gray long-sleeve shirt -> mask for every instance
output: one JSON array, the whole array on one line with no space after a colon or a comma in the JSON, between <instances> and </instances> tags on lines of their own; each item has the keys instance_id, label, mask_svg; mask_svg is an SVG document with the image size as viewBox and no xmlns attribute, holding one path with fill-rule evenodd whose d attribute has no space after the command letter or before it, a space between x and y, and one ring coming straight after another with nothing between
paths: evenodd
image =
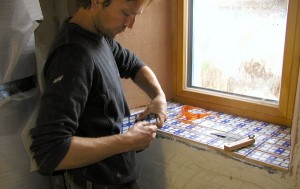
<instances>
[{"instance_id":1,"label":"gray long-sleeve shirt","mask_svg":"<svg viewBox=\"0 0 300 189\"><path fill-rule=\"evenodd\" d=\"M115 41L104 37L101 35L92 33L83 29L77 25L66 22L53 44L44 68L45 82L45 89L40 104L40 108L37 120L36 127L31 130L31 136L33 140L31 147L38 165L39 171L44 174L52 174L55 168L66 154L70 146L70 142L73 135L85 137L98 137L111 135L120 133L123 117L130 114L121 83L121 78L129 78L133 79L138 71L144 64L135 55ZM129 152L110 157L104 160L86 167L70 170L67 172L88 179L96 183L105 184L119 184L128 182L136 179L137 175L135 157L135 152Z\"/></svg>"}]
</instances>

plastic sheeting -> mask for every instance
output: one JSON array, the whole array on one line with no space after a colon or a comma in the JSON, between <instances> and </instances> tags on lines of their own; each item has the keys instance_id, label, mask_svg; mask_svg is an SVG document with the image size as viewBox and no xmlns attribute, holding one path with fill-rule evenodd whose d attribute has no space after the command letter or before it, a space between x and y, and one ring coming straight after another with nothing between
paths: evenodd
<instances>
[{"instance_id":1,"label":"plastic sheeting","mask_svg":"<svg viewBox=\"0 0 300 189\"><path fill-rule=\"evenodd\" d=\"M0 48L0 83L4 83L15 80L19 79L35 74L35 61L35 56L34 47L35 43L34 38L34 32L38 25L36 20L42 20L42 14L39 6L39 2L35 0L2 0L0 3Z\"/></svg>"},{"instance_id":2,"label":"plastic sheeting","mask_svg":"<svg viewBox=\"0 0 300 189\"><path fill-rule=\"evenodd\" d=\"M25 152L20 134L25 124L32 113L38 101L39 93L39 88L34 89L5 98L0 98L0 149L1 153L0 160L0 188L11 189L37 189L41 188L45 189L50 188L50 181L49 177L42 176L36 172L30 173L30 169L29 159ZM36 74L35 38L34 32L38 26L36 20L40 20L43 18L38 0L1 0L0 5L0 84L24 78Z\"/></svg>"}]
</instances>

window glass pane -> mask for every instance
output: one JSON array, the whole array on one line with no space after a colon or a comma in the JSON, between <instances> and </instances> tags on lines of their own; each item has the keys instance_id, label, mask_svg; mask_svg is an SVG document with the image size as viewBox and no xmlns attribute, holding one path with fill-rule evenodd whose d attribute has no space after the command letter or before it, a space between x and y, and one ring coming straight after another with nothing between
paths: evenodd
<instances>
[{"instance_id":1,"label":"window glass pane","mask_svg":"<svg viewBox=\"0 0 300 189\"><path fill-rule=\"evenodd\" d=\"M188 78L188 86L209 90L261 99L269 100L275 102L279 101L281 79L286 28L288 0L190 0L191 5L189 17L191 25L189 27L190 41L191 54L188 67L189 71Z\"/></svg>"}]
</instances>

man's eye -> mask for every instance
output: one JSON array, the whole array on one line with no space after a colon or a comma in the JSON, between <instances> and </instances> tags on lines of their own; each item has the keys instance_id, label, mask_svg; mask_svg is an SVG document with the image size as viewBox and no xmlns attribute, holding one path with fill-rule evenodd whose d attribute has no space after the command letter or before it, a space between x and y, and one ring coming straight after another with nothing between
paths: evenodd
<instances>
[{"instance_id":1,"label":"man's eye","mask_svg":"<svg viewBox=\"0 0 300 189\"><path fill-rule=\"evenodd\" d=\"M123 12L124 16L128 17L129 16L131 15L125 12Z\"/></svg>"}]
</instances>

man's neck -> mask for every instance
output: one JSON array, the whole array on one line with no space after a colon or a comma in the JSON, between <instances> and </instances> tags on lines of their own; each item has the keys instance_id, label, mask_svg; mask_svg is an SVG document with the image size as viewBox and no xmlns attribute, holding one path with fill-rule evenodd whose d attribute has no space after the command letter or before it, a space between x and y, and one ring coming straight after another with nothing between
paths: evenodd
<instances>
[{"instance_id":1,"label":"man's neck","mask_svg":"<svg viewBox=\"0 0 300 189\"><path fill-rule=\"evenodd\" d=\"M90 10L86 10L82 8L79 8L79 9L73 16L70 20L69 22L72 23L74 23L78 25L84 29L94 33L96 33L96 32L93 26L92 22L92 12Z\"/></svg>"}]
</instances>

